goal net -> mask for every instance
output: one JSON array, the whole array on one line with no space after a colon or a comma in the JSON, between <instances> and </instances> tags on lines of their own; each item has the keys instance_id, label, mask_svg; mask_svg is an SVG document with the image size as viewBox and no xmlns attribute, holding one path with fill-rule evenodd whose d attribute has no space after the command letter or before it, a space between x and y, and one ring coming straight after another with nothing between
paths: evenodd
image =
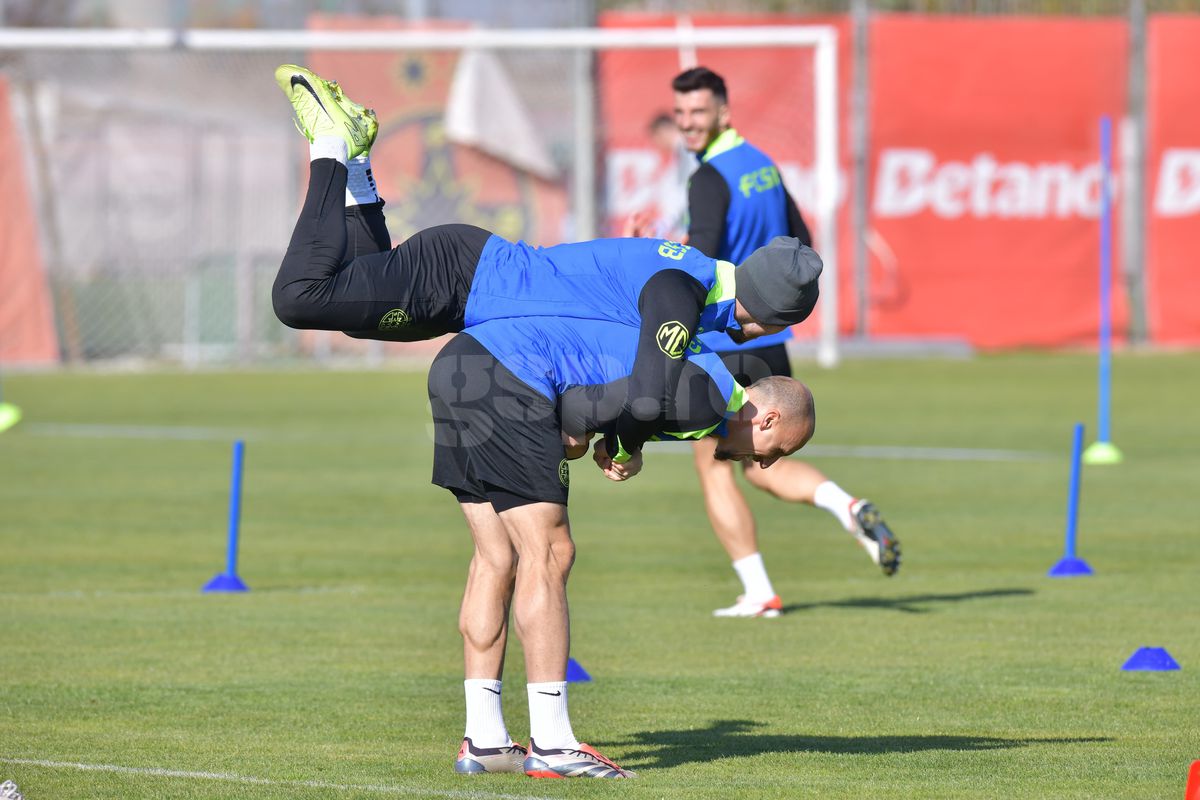
<instances>
[{"instance_id":1,"label":"goal net","mask_svg":"<svg viewBox=\"0 0 1200 800\"><path fill-rule=\"evenodd\" d=\"M306 180L307 149L271 76L278 63L300 63L339 81L351 97L376 109L381 127L371 158L394 243L431 224L466 222L541 245L618 234L629 214L650 213L664 237L682 232L680 197L691 163L668 138L651 134L652 121L671 108L670 80L680 69L700 62L727 76L738 132L773 156L810 224L826 266L820 309L824 361L836 355L837 57L836 31L825 26L719 27L611 27L571 30L482 30L450 24L410 25L325 16L303 31L136 31L0 30L0 74L29 192L24 201L32 212L62 360L132 359L200 364L306 355L368 358L429 352L429 347L361 342L334 334L291 331L274 320L269 291L299 207ZM0 319L0 341L23 335Z\"/></svg>"}]
</instances>

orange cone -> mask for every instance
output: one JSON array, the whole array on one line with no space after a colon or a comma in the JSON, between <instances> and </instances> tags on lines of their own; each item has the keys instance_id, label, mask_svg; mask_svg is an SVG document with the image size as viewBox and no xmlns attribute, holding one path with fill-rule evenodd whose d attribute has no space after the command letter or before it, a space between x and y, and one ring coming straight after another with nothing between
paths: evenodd
<instances>
[{"instance_id":1,"label":"orange cone","mask_svg":"<svg viewBox=\"0 0 1200 800\"><path fill-rule=\"evenodd\" d=\"M1200 759L1191 764L1185 795L1185 800L1200 800Z\"/></svg>"}]
</instances>

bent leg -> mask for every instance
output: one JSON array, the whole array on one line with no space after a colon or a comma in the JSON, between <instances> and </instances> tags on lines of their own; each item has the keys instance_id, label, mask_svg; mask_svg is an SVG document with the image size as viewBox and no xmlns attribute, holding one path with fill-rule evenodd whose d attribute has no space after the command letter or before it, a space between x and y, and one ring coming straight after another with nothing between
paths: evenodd
<instances>
[{"instance_id":1,"label":"bent leg","mask_svg":"<svg viewBox=\"0 0 1200 800\"><path fill-rule=\"evenodd\" d=\"M746 465L744 473L748 481L757 488L767 492L783 501L814 505L816 488L828 479L824 474L807 462L787 459L780 459L766 469L762 469L755 465Z\"/></svg>"},{"instance_id":2,"label":"bent leg","mask_svg":"<svg viewBox=\"0 0 1200 800\"><path fill-rule=\"evenodd\" d=\"M459 627L464 643L465 678L470 679L500 679L503 671L509 612L515 581L517 557L505 527L488 502L461 502L461 507L471 532L475 549L470 565L459 617Z\"/></svg>"},{"instance_id":3,"label":"bent leg","mask_svg":"<svg viewBox=\"0 0 1200 800\"><path fill-rule=\"evenodd\" d=\"M293 328L343 331L355 337L402 341L422 340L462 330L466 304L477 263L491 234L471 225L445 225L421 231L396 248L359 256L345 263L350 245L347 228L354 232L353 253L376 248L387 239L380 208L345 214L346 167L332 159L317 159L310 163L310 178L306 199L272 290L273 307L280 321Z\"/></svg>"},{"instance_id":4,"label":"bent leg","mask_svg":"<svg viewBox=\"0 0 1200 800\"><path fill-rule=\"evenodd\" d=\"M332 158L323 158L310 161L309 181L304 202L272 290L273 305L278 318L289 326L299 328L337 329L329 325L322 325L323 320L316 312L320 307L324 290L343 263L347 240L345 209L346 167Z\"/></svg>"},{"instance_id":5,"label":"bent leg","mask_svg":"<svg viewBox=\"0 0 1200 800\"><path fill-rule=\"evenodd\" d=\"M706 509L713 531L733 562L758 552L756 525L752 512L736 482L732 462L715 460L716 442L709 438L698 440L693 446L694 462L704 496Z\"/></svg>"}]
</instances>

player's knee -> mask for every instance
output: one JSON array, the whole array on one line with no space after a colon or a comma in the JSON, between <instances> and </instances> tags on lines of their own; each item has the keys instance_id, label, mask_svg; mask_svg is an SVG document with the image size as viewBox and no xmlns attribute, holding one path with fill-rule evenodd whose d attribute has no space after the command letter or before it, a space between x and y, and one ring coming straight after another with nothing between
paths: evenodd
<instances>
[{"instance_id":1,"label":"player's knee","mask_svg":"<svg viewBox=\"0 0 1200 800\"><path fill-rule=\"evenodd\" d=\"M537 543L526 543L519 555L523 573L542 575L546 580L557 581L565 581L575 560L575 544L568 535Z\"/></svg>"},{"instance_id":2,"label":"player's knee","mask_svg":"<svg viewBox=\"0 0 1200 800\"><path fill-rule=\"evenodd\" d=\"M275 285L272 290L272 305L277 318L288 327L303 329L326 327L320 324L318 308L301 288L302 284L292 283L283 285Z\"/></svg>"},{"instance_id":3,"label":"player's knee","mask_svg":"<svg viewBox=\"0 0 1200 800\"><path fill-rule=\"evenodd\" d=\"M276 316L284 325L294 328L303 328L305 320L305 308L297 293L290 285L284 286L275 285L272 290L272 305Z\"/></svg>"},{"instance_id":4,"label":"player's knee","mask_svg":"<svg viewBox=\"0 0 1200 800\"><path fill-rule=\"evenodd\" d=\"M576 550L574 542L568 536L550 543L551 562L564 576L569 573L575 560Z\"/></svg>"},{"instance_id":5,"label":"player's knee","mask_svg":"<svg viewBox=\"0 0 1200 800\"><path fill-rule=\"evenodd\" d=\"M511 548L504 549L496 548L488 551L477 551L473 560L472 571L480 571L485 573L494 580L501 581L512 578L515 574L517 565L517 555Z\"/></svg>"}]
</instances>

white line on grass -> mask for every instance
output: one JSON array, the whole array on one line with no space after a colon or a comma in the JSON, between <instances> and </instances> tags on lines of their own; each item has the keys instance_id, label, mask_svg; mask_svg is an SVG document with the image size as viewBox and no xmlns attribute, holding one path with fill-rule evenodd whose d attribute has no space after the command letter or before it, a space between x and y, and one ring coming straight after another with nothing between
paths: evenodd
<instances>
[{"instance_id":1,"label":"white line on grass","mask_svg":"<svg viewBox=\"0 0 1200 800\"><path fill-rule=\"evenodd\" d=\"M814 445L805 447L802 453L817 456L902 460L981 461L1041 461L1052 457L1048 454L1043 452L993 449L958 448L940 448L897 446L863 446Z\"/></svg>"},{"instance_id":2,"label":"white line on grass","mask_svg":"<svg viewBox=\"0 0 1200 800\"><path fill-rule=\"evenodd\" d=\"M1046 452L996 449L901 446L810 445L803 449L802 456L860 458L864 459L1005 462L1042 461L1053 457ZM216 428L177 426L155 426L43 423L26 423L24 430L33 435L93 438L121 438L205 441L224 441L238 436L234 432ZM284 432L269 433L244 432L240 437L253 440L286 441L322 441L329 438L321 433ZM689 444L672 442L652 445L652 452L691 453Z\"/></svg>"},{"instance_id":3,"label":"white line on grass","mask_svg":"<svg viewBox=\"0 0 1200 800\"><path fill-rule=\"evenodd\" d=\"M199 441L226 440L235 437L234 432L213 428L190 426L164 426L52 423L27 423L24 427L28 433L38 435L89 438L124 438L157 440L162 439Z\"/></svg>"},{"instance_id":4,"label":"white line on grass","mask_svg":"<svg viewBox=\"0 0 1200 800\"><path fill-rule=\"evenodd\" d=\"M441 790L418 787L380 784L341 784L323 781L303 780L280 780L226 773L172 770L161 768L139 768L117 765L84 763L0 757L0 763L54 769L64 769L192 780L220 781L241 784L309 788L343 791L355 791L399 795L490 800L544 800L539 796L506 794L472 790Z\"/></svg>"},{"instance_id":5,"label":"white line on grass","mask_svg":"<svg viewBox=\"0 0 1200 800\"><path fill-rule=\"evenodd\" d=\"M50 590L43 592L0 592L0 597L26 597L31 596L68 599L90 599L136 597L199 597L203 594L200 588L194 589L132 590ZM254 595L272 595L363 594L369 590L364 586L354 585L346 586L329 586L271 587L252 589Z\"/></svg>"},{"instance_id":6,"label":"white line on grass","mask_svg":"<svg viewBox=\"0 0 1200 800\"><path fill-rule=\"evenodd\" d=\"M808 445L795 455L800 458L812 456L859 458L866 459L1006 462L1043 461L1053 457L1046 452L991 449L914 447L910 446L857 446L835 445ZM691 443L681 442L650 443L648 453L663 452L674 454L691 454Z\"/></svg>"}]
</instances>

